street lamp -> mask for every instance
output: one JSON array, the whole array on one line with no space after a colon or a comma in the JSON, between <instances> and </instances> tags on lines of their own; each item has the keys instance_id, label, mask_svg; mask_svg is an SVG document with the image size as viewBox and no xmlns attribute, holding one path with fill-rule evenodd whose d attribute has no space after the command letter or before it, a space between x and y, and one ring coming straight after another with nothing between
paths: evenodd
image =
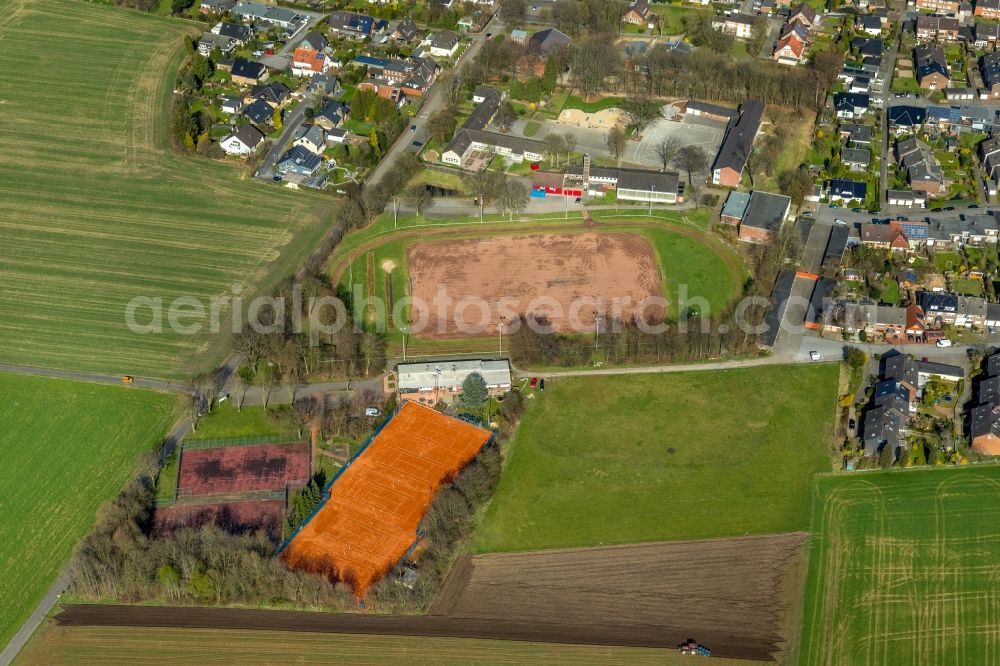
<instances>
[{"instance_id":1,"label":"street lamp","mask_svg":"<svg viewBox=\"0 0 1000 666\"><path fill-rule=\"evenodd\" d=\"M393 198L394 223L394 228L398 227L397 226L397 211L398 207L397 203L398 201L398 197L394 195Z\"/></svg>"},{"instance_id":2,"label":"street lamp","mask_svg":"<svg viewBox=\"0 0 1000 666\"><path fill-rule=\"evenodd\" d=\"M499 336L499 353L502 357L502 334L505 317L501 316L498 326Z\"/></svg>"},{"instance_id":3,"label":"street lamp","mask_svg":"<svg viewBox=\"0 0 1000 666\"><path fill-rule=\"evenodd\" d=\"M653 192L654 186L651 184L649 187L650 194L649 199L649 215L651 216L653 197Z\"/></svg>"}]
</instances>

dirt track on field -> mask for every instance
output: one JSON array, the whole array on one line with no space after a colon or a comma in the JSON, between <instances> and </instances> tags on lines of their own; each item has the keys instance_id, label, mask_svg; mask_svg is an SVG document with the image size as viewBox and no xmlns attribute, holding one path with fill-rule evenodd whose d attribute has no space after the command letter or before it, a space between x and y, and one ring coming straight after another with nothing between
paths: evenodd
<instances>
[{"instance_id":1,"label":"dirt track on field","mask_svg":"<svg viewBox=\"0 0 1000 666\"><path fill-rule=\"evenodd\" d=\"M496 334L501 314L545 314L556 331L590 331L593 327L596 313L617 313L618 317L629 317L644 300L651 297L662 298L662 278L649 241L635 233L581 233L491 237L463 240L435 241L411 246L407 252L414 302L426 306L430 325L416 332L417 337L434 339ZM643 308L643 318L660 319L665 312L661 304ZM438 300L439 293L447 294L447 301Z\"/></svg>"},{"instance_id":2,"label":"dirt track on field","mask_svg":"<svg viewBox=\"0 0 1000 666\"><path fill-rule=\"evenodd\" d=\"M109 626L215 628L502 639L546 642L671 648L692 636L723 657L770 660L783 639L778 630L785 610L780 603L784 564L806 539L804 532L780 535L463 557L457 564L429 615L421 617L234 609L69 605L56 617L61 624L72 626L102 625Z\"/></svg>"}]
</instances>

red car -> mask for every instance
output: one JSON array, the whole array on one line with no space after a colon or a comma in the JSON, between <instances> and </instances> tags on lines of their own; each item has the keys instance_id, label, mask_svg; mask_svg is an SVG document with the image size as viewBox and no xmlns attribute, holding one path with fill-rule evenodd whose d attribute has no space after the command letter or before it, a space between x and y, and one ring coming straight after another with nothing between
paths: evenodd
<instances>
[{"instance_id":1,"label":"red car","mask_svg":"<svg viewBox=\"0 0 1000 666\"><path fill-rule=\"evenodd\" d=\"M538 378L536 377L532 377L529 384L531 388L535 388L537 386L538 382Z\"/></svg>"}]
</instances>

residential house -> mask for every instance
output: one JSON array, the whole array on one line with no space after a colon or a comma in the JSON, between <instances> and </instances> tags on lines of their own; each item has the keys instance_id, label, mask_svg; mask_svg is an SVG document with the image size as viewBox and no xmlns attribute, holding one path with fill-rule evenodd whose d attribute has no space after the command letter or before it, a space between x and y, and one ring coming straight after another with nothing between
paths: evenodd
<instances>
[{"instance_id":1,"label":"residential house","mask_svg":"<svg viewBox=\"0 0 1000 666\"><path fill-rule=\"evenodd\" d=\"M349 108L344 104L338 101L328 101L313 117L313 122L324 129L330 131L340 126L349 116Z\"/></svg>"},{"instance_id":2,"label":"residential house","mask_svg":"<svg viewBox=\"0 0 1000 666\"><path fill-rule=\"evenodd\" d=\"M922 192L930 198L942 193L945 189L946 183L942 170L930 147L915 137L909 137L896 143L896 155L899 165L907 170L910 184L912 190Z\"/></svg>"},{"instance_id":3,"label":"residential house","mask_svg":"<svg viewBox=\"0 0 1000 666\"><path fill-rule=\"evenodd\" d=\"M239 46L244 46L252 41L254 37L254 32L253 27L230 22L219 22L212 28L211 32L222 37L227 37L232 39Z\"/></svg>"},{"instance_id":4,"label":"residential house","mask_svg":"<svg viewBox=\"0 0 1000 666\"><path fill-rule=\"evenodd\" d=\"M250 154L264 141L264 135L257 128L250 124L246 124L237 128L220 142L220 147L224 150L227 155L235 155L242 156Z\"/></svg>"},{"instance_id":5,"label":"residential house","mask_svg":"<svg viewBox=\"0 0 1000 666\"><path fill-rule=\"evenodd\" d=\"M917 41L924 41L953 42L959 40L959 30L962 24L955 18L951 17L919 15L915 23L915 30Z\"/></svg>"},{"instance_id":6,"label":"residential house","mask_svg":"<svg viewBox=\"0 0 1000 666\"><path fill-rule=\"evenodd\" d=\"M271 82L273 83L257 85L252 87L249 95L249 99L261 99L267 102L271 107L276 108L283 106L288 99L291 93L290 89L282 83L278 82Z\"/></svg>"},{"instance_id":7,"label":"residential house","mask_svg":"<svg viewBox=\"0 0 1000 666\"><path fill-rule=\"evenodd\" d=\"M729 34L738 39L749 39L752 34L752 30L756 17L744 14L737 14L733 15L725 15L714 20L712 26L716 29Z\"/></svg>"},{"instance_id":8,"label":"residential house","mask_svg":"<svg viewBox=\"0 0 1000 666\"><path fill-rule=\"evenodd\" d=\"M864 202L867 194L867 186L866 182L843 179L832 179L829 184L827 190L827 197L832 202L846 202L855 201Z\"/></svg>"},{"instance_id":9,"label":"residential house","mask_svg":"<svg viewBox=\"0 0 1000 666\"><path fill-rule=\"evenodd\" d=\"M326 133L322 126L315 124L306 124L302 123L295 131L293 137L293 145L301 147L316 155L321 155L326 148L327 140Z\"/></svg>"},{"instance_id":10,"label":"residential house","mask_svg":"<svg viewBox=\"0 0 1000 666\"><path fill-rule=\"evenodd\" d=\"M921 88L931 90L942 90L950 85L950 74L944 52L939 46L931 44L917 45L914 50L915 77Z\"/></svg>"},{"instance_id":11,"label":"residential house","mask_svg":"<svg viewBox=\"0 0 1000 666\"><path fill-rule=\"evenodd\" d=\"M922 248L926 243L928 236L928 223L923 221L897 220L892 220L882 223L861 223L860 228L860 236L862 244L904 253Z\"/></svg>"},{"instance_id":12,"label":"residential house","mask_svg":"<svg viewBox=\"0 0 1000 666\"><path fill-rule=\"evenodd\" d=\"M992 52L986 54L979 58L979 67L985 88L992 97L1000 96L1000 52Z\"/></svg>"},{"instance_id":13,"label":"residential house","mask_svg":"<svg viewBox=\"0 0 1000 666\"><path fill-rule=\"evenodd\" d=\"M977 49L996 49L999 42L1000 44L1000 23L985 23L977 22L974 27L975 33L975 39L974 44Z\"/></svg>"},{"instance_id":14,"label":"residential house","mask_svg":"<svg viewBox=\"0 0 1000 666\"><path fill-rule=\"evenodd\" d=\"M861 118L867 114L870 104L871 99L869 95L857 93L835 93L833 97L835 111L838 118L851 119Z\"/></svg>"},{"instance_id":15,"label":"residential house","mask_svg":"<svg viewBox=\"0 0 1000 666\"><path fill-rule=\"evenodd\" d=\"M981 18L992 21L1000 20L1000 0L976 0L974 15Z\"/></svg>"},{"instance_id":16,"label":"residential house","mask_svg":"<svg viewBox=\"0 0 1000 666\"><path fill-rule=\"evenodd\" d=\"M867 146L871 144L873 139L874 128L869 125L854 124L848 123L840 126L840 133L842 137L848 139L852 144L857 145Z\"/></svg>"},{"instance_id":17,"label":"residential house","mask_svg":"<svg viewBox=\"0 0 1000 666\"><path fill-rule=\"evenodd\" d=\"M923 124L926 118L926 109L919 106L895 105L888 108L888 120L890 129L895 135L915 133Z\"/></svg>"},{"instance_id":18,"label":"residential house","mask_svg":"<svg viewBox=\"0 0 1000 666\"><path fill-rule=\"evenodd\" d=\"M730 121L711 168L712 184L734 188L738 186L755 138L760 128L765 103L758 100L749 100L740 107L738 116Z\"/></svg>"},{"instance_id":19,"label":"residential house","mask_svg":"<svg viewBox=\"0 0 1000 666\"><path fill-rule=\"evenodd\" d=\"M855 171L862 172L867 171L871 163L871 155L870 150L866 149L844 148L841 153L841 163L851 171Z\"/></svg>"},{"instance_id":20,"label":"residential house","mask_svg":"<svg viewBox=\"0 0 1000 666\"><path fill-rule=\"evenodd\" d=\"M211 32L204 32L197 45L198 52L205 57L209 57L217 49L224 55L229 55L236 47L236 42L232 38L215 34Z\"/></svg>"},{"instance_id":21,"label":"residential house","mask_svg":"<svg viewBox=\"0 0 1000 666\"><path fill-rule=\"evenodd\" d=\"M926 205L926 195L921 192L898 190L887 190L887 201L888 205L893 206L911 208L924 208Z\"/></svg>"},{"instance_id":22,"label":"residential house","mask_svg":"<svg viewBox=\"0 0 1000 666\"><path fill-rule=\"evenodd\" d=\"M881 370L881 379L876 382L870 402L862 417L861 437L864 448L864 455L871 458L880 455L887 446L892 453L893 461L907 445L909 417L916 412L916 404L918 377L914 362L893 349L880 360Z\"/></svg>"},{"instance_id":23,"label":"residential house","mask_svg":"<svg viewBox=\"0 0 1000 666\"><path fill-rule=\"evenodd\" d=\"M934 251L960 248L966 246L972 246L976 247L997 243L999 227L994 214L961 214L956 217L936 218L930 222L929 227L928 248Z\"/></svg>"},{"instance_id":24,"label":"residential house","mask_svg":"<svg viewBox=\"0 0 1000 666\"><path fill-rule=\"evenodd\" d=\"M230 13L249 23L261 23L276 26L292 32L308 21L306 17L288 8L243 1L236 4Z\"/></svg>"},{"instance_id":25,"label":"residential house","mask_svg":"<svg viewBox=\"0 0 1000 666\"><path fill-rule=\"evenodd\" d=\"M439 67L432 58L414 56L406 59L357 56L354 61L367 67L369 76L358 87L362 89L370 89L380 96L398 102L408 97L423 97L435 80Z\"/></svg>"},{"instance_id":26,"label":"residential house","mask_svg":"<svg viewBox=\"0 0 1000 666\"><path fill-rule=\"evenodd\" d=\"M960 295L952 293L918 292L917 297L918 302L925 314L927 321L940 326L945 324L969 328L980 328L984 326L986 321L986 302L983 298Z\"/></svg>"},{"instance_id":27,"label":"residential house","mask_svg":"<svg viewBox=\"0 0 1000 666\"><path fill-rule=\"evenodd\" d=\"M262 99L257 99L243 109L241 114L256 125L260 125L271 122L276 112L274 108L266 101Z\"/></svg>"},{"instance_id":28,"label":"residential house","mask_svg":"<svg viewBox=\"0 0 1000 666\"><path fill-rule=\"evenodd\" d=\"M805 2L803 2L790 10L786 25L799 24L810 30L817 25L817 16L815 8Z\"/></svg>"},{"instance_id":29,"label":"residential house","mask_svg":"<svg viewBox=\"0 0 1000 666\"><path fill-rule=\"evenodd\" d=\"M229 115L237 115L243 110L244 104L244 99L240 96L221 96L219 99L220 107L221 111Z\"/></svg>"},{"instance_id":30,"label":"residential house","mask_svg":"<svg viewBox=\"0 0 1000 666\"><path fill-rule=\"evenodd\" d=\"M323 34L318 31L310 31L299 43L298 47L315 51L322 52L329 46L329 42Z\"/></svg>"},{"instance_id":31,"label":"residential house","mask_svg":"<svg viewBox=\"0 0 1000 666\"><path fill-rule=\"evenodd\" d=\"M791 31L775 43L774 51L771 58L781 64L796 65L800 64L804 61L806 42L800 38L797 32Z\"/></svg>"},{"instance_id":32,"label":"residential house","mask_svg":"<svg viewBox=\"0 0 1000 666\"><path fill-rule=\"evenodd\" d=\"M302 176L313 176L322 164L322 158L301 146L294 146L281 157L278 162L276 167L278 172L283 175L289 173L296 174Z\"/></svg>"},{"instance_id":33,"label":"residential house","mask_svg":"<svg viewBox=\"0 0 1000 666\"><path fill-rule=\"evenodd\" d=\"M294 50L291 66L292 72L295 76L305 76L310 77L320 74L326 73L332 66L330 58L324 53L320 51L300 46Z\"/></svg>"},{"instance_id":34,"label":"residential house","mask_svg":"<svg viewBox=\"0 0 1000 666\"><path fill-rule=\"evenodd\" d=\"M373 36L384 22L380 22L370 16L348 11L338 10L331 13L328 22L331 32L337 35L358 40L366 39Z\"/></svg>"},{"instance_id":35,"label":"residential house","mask_svg":"<svg viewBox=\"0 0 1000 666\"><path fill-rule=\"evenodd\" d=\"M409 16L398 24L390 35L393 40L402 43L409 43L418 36L420 30L413 20Z\"/></svg>"},{"instance_id":36,"label":"residential house","mask_svg":"<svg viewBox=\"0 0 1000 666\"><path fill-rule=\"evenodd\" d=\"M315 74L310 79L307 85L307 92L322 96L339 96L342 92L342 87L340 81L335 75L329 74Z\"/></svg>"},{"instance_id":37,"label":"residential house","mask_svg":"<svg viewBox=\"0 0 1000 666\"><path fill-rule=\"evenodd\" d=\"M474 104L479 104L492 97L502 98L502 93L495 88L490 86L480 85L474 89L472 100Z\"/></svg>"},{"instance_id":38,"label":"residential house","mask_svg":"<svg viewBox=\"0 0 1000 666\"><path fill-rule=\"evenodd\" d=\"M856 26L863 32L873 37L879 37L882 35L883 25L880 19L874 16L862 16Z\"/></svg>"},{"instance_id":39,"label":"residential house","mask_svg":"<svg viewBox=\"0 0 1000 666\"><path fill-rule=\"evenodd\" d=\"M916 0L915 4L917 9L926 11L937 14L957 16L960 9L960 2L957 0Z\"/></svg>"},{"instance_id":40,"label":"residential house","mask_svg":"<svg viewBox=\"0 0 1000 666\"><path fill-rule=\"evenodd\" d=\"M649 0L633 0L629 5L622 18L622 21L629 24L647 26L651 21L651 17Z\"/></svg>"},{"instance_id":41,"label":"residential house","mask_svg":"<svg viewBox=\"0 0 1000 666\"><path fill-rule=\"evenodd\" d=\"M236 0L201 0L199 7L199 12L206 14L215 14L220 15L232 10L236 4Z\"/></svg>"},{"instance_id":42,"label":"residential house","mask_svg":"<svg viewBox=\"0 0 1000 666\"><path fill-rule=\"evenodd\" d=\"M852 50L856 52L860 56L880 56L884 49L884 44L881 38L873 38L855 37L850 44Z\"/></svg>"},{"instance_id":43,"label":"residential house","mask_svg":"<svg viewBox=\"0 0 1000 666\"><path fill-rule=\"evenodd\" d=\"M233 63L231 73L232 81L239 85L255 85L267 79L268 73L267 69L263 64L238 58Z\"/></svg>"},{"instance_id":44,"label":"residential house","mask_svg":"<svg viewBox=\"0 0 1000 666\"><path fill-rule=\"evenodd\" d=\"M739 240L746 242L757 243L767 242L780 228L788 216L790 209L791 200L788 196L755 190L751 193L739 227Z\"/></svg>"},{"instance_id":45,"label":"residential house","mask_svg":"<svg viewBox=\"0 0 1000 666\"><path fill-rule=\"evenodd\" d=\"M435 57L450 58L454 56L460 44L460 38L458 34L449 30L443 30L433 35L430 44L430 54Z\"/></svg>"}]
</instances>

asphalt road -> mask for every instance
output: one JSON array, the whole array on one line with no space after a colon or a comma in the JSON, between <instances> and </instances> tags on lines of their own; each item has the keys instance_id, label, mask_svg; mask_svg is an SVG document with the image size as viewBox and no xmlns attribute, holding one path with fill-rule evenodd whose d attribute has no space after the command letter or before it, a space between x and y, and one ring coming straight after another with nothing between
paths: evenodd
<instances>
[{"instance_id":1,"label":"asphalt road","mask_svg":"<svg viewBox=\"0 0 1000 666\"><path fill-rule=\"evenodd\" d=\"M880 191L879 196L880 206L884 211L887 207L888 173L887 169L889 160L889 140L890 134L888 124L888 109L891 102L891 82L898 53L901 36L901 31L893 43L882 64L882 136L880 167Z\"/></svg>"},{"instance_id":2,"label":"asphalt road","mask_svg":"<svg viewBox=\"0 0 1000 666\"><path fill-rule=\"evenodd\" d=\"M313 94L307 92L298 106L289 114L283 118L283 130L279 138L271 146L256 174L257 177L266 180L271 180L274 174L274 168L284 151L286 146L290 142L295 131L304 119L306 110L313 102Z\"/></svg>"}]
</instances>

